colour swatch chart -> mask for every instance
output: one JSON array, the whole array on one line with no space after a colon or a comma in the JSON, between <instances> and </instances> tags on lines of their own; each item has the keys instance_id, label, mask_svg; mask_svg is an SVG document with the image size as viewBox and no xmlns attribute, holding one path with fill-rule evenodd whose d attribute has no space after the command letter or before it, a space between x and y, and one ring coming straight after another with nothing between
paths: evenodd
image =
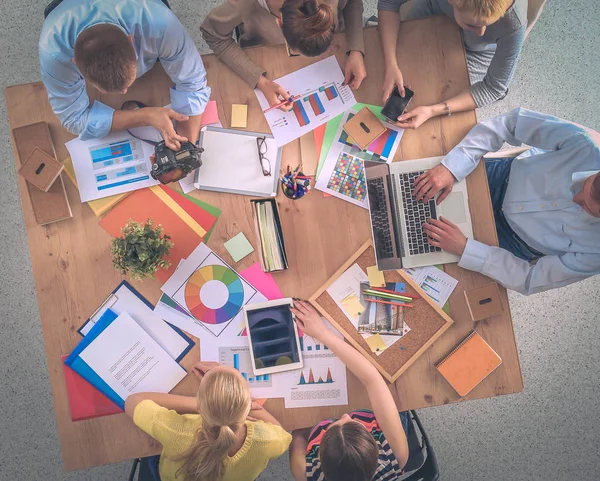
<instances>
[{"instance_id":1,"label":"colour swatch chart","mask_svg":"<svg viewBox=\"0 0 600 481\"><path fill-rule=\"evenodd\" d=\"M301 346L303 365L301 369L287 373L291 378L291 384L285 396L285 408L343 405L348 403L346 372L345 366L331 350L306 334L301 337ZM326 323L328 328L334 330L328 323ZM340 337L339 332L333 331Z\"/></svg>"},{"instance_id":2,"label":"colour swatch chart","mask_svg":"<svg viewBox=\"0 0 600 481\"><path fill-rule=\"evenodd\" d=\"M150 175L151 165L149 157L154 152L152 147L126 133L118 132L101 139L95 139L84 141L77 138L65 144L71 155L82 202L85 202L158 184Z\"/></svg>"},{"instance_id":3,"label":"colour swatch chart","mask_svg":"<svg viewBox=\"0 0 600 481\"><path fill-rule=\"evenodd\" d=\"M324 166L317 180L316 188L366 209L368 209L366 185L362 160L350 154L340 152L336 158L328 157Z\"/></svg>"},{"instance_id":4,"label":"colour swatch chart","mask_svg":"<svg viewBox=\"0 0 600 481\"><path fill-rule=\"evenodd\" d=\"M237 336L237 331L242 315L242 307L250 302L260 302L267 299L204 244L200 244L188 258L182 262L178 268L161 289L182 309L191 317L189 321L204 329L213 336L219 337L232 325L230 336ZM191 333L189 329L184 329Z\"/></svg>"},{"instance_id":5,"label":"colour swatch chart","mask_svg":"<svg viewBox=\"0 0 600 481\"><path fill-rule=\"evenodd\" d=\"M457 287L458 281L440 269L434 266L430 266L419 268L408 268L403 270L426 292L428 296L432 299L441 307L445 305L453 291Z\"/></svg>"},{"instance_id":6,"label":"colour swatch chart","mask_svg":"<svg viewBox=\"0 0 600 481\"><path fill-rule=\"evenodd\" d=\"M292 110L287 112L277 109L264 113L278 146L282 146L309 132L353 106L357 102L350 88L344 85L344 75L334 55L282 77L273 81L286 89L295 99ZM263 111L271 107L260 90L255 89L255 93Z\"/></svg>"}]
</instances>

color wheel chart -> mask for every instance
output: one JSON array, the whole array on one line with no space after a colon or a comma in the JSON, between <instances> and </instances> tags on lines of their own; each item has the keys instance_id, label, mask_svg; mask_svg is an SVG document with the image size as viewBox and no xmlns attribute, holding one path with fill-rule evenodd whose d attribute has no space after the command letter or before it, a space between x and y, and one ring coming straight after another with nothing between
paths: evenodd
<instances>
[{"instance_id":1,"label":"color wheel chart","mask_svg":"<svg viewBox=\"0 0 600 481\"><path fill-rule=\"evenodd\" d=\"M327 86L323 86L316 90L305 95L293 103L293 111L300 126L303 127L309 124L310 120L307 111L310 107L315 117L325 113L326 109L323 102L326 101L331 101L339 97L338 91L334 83Z\"/></svg>"},{"instance_id":2,"label":"color wheel chart","mask_svg":"<svg viewBox=\"0 0 600 481\"><path fill-rule=\"evenodd\" d=\"M181 285L172 297L182 308L215 336L219 336L229 325L234 319L239 317L242 308L258 292L231 268L223 263L212 251L200 265Z\"/></svg>"},{"instance_id":3,"label":"color wheel chart","mask_svg":"<svg viewBox=\"0 0 600 481\"><path fill-rule=\"evenodd\" d=\"M350 149L343 149L351 154L359 157L364 160L386 162L389 158L393 147L399 134L397 131L387 128L385 132L368 146L368 148L364 151L354 144L353 140L342 128L338 141ZM349 120L355 115L349 112L347 120Z\"/></svg>"}]
</instances>

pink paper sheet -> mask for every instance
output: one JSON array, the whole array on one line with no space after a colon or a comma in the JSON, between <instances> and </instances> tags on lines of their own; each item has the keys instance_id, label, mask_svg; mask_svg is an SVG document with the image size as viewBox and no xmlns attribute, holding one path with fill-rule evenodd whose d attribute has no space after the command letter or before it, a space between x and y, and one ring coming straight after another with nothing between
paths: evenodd
<instances>
[{"instance_id":1,"label":"pink paper sheet","mask_svg":"<svg viewBox=\"0 0 600 481\"><path fill-rule=\"evenodd\" d=\"M239 273L252 285L257 289L269 300L279 299L283 298L282 292L271 274L263 272L260 266L258 262Z\"/></svg>"},{"instance_id":2,"label":"pink paper sheet","mask_svg":"<svg viewBox=\"0 0 600 481\"><path fill-rule=\"evenodd\" d=\"M220 122L218 114L217 102L213 100L208 103L206 107L203 115L202 122L201 122L203 126Z\"/></svg>"}]
</instances>

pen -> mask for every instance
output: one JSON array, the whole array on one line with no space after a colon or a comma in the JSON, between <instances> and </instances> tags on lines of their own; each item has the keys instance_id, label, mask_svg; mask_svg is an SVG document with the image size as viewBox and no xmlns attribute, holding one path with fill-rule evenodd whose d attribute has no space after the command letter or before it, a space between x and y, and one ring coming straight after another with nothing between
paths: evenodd
<instances>
[{"instance_id":1,"label":"pen","mask_svg":"<svg viewBox=\"0 0 600 481\"><path fill-rule=\"evenodd\" d=\"M370 287L371 290L374 290L402 296L414 299L420 299L420 297L419 296L411 295L404 293L399 293L399 292L386 289L377 287Z\"/></svg>"},{"instance_id":2,"label":"pen","mask_svg":"<svg viewBox=\"0 0 600 481\"><path fill-rule=\"evenodd\" d=\"M291 97L281 102L280 103L270 107L268 109L264 110L264 113L266 113L272 110L277 109L285 104L289 102L292 102L300 98L300 96L294 96L296 97Z\"/></svg>"},{"instance_id":3,"label":"pen","mask_svg":"<svg viewBox=\"0 0 600 481\"><path fill-rule=\"evenodd\" d=\"M410 304L400 303L387 301L372 299L367 299L367 301L377 303L395 306L413 308L414 306Z\"/></svg>"}]
</instances>

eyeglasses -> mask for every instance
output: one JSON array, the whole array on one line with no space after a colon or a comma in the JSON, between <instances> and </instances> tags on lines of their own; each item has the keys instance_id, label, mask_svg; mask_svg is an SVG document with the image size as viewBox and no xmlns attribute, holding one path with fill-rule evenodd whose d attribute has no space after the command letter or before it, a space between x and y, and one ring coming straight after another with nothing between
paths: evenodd
<instances>
[{"instance_id":1,"label":"eyeglasses","mask_svg":"<svg viewBox=\"0 0 600 481\"><path fill-rule=\"evenodd\" d=\"M257 145L259 160L264 177L265 176L271 176L271 164L269 159L265 156L267 152L267 148L266 137L259 137L255 140L257 141Z\"/></svg>"}]
</instances>

